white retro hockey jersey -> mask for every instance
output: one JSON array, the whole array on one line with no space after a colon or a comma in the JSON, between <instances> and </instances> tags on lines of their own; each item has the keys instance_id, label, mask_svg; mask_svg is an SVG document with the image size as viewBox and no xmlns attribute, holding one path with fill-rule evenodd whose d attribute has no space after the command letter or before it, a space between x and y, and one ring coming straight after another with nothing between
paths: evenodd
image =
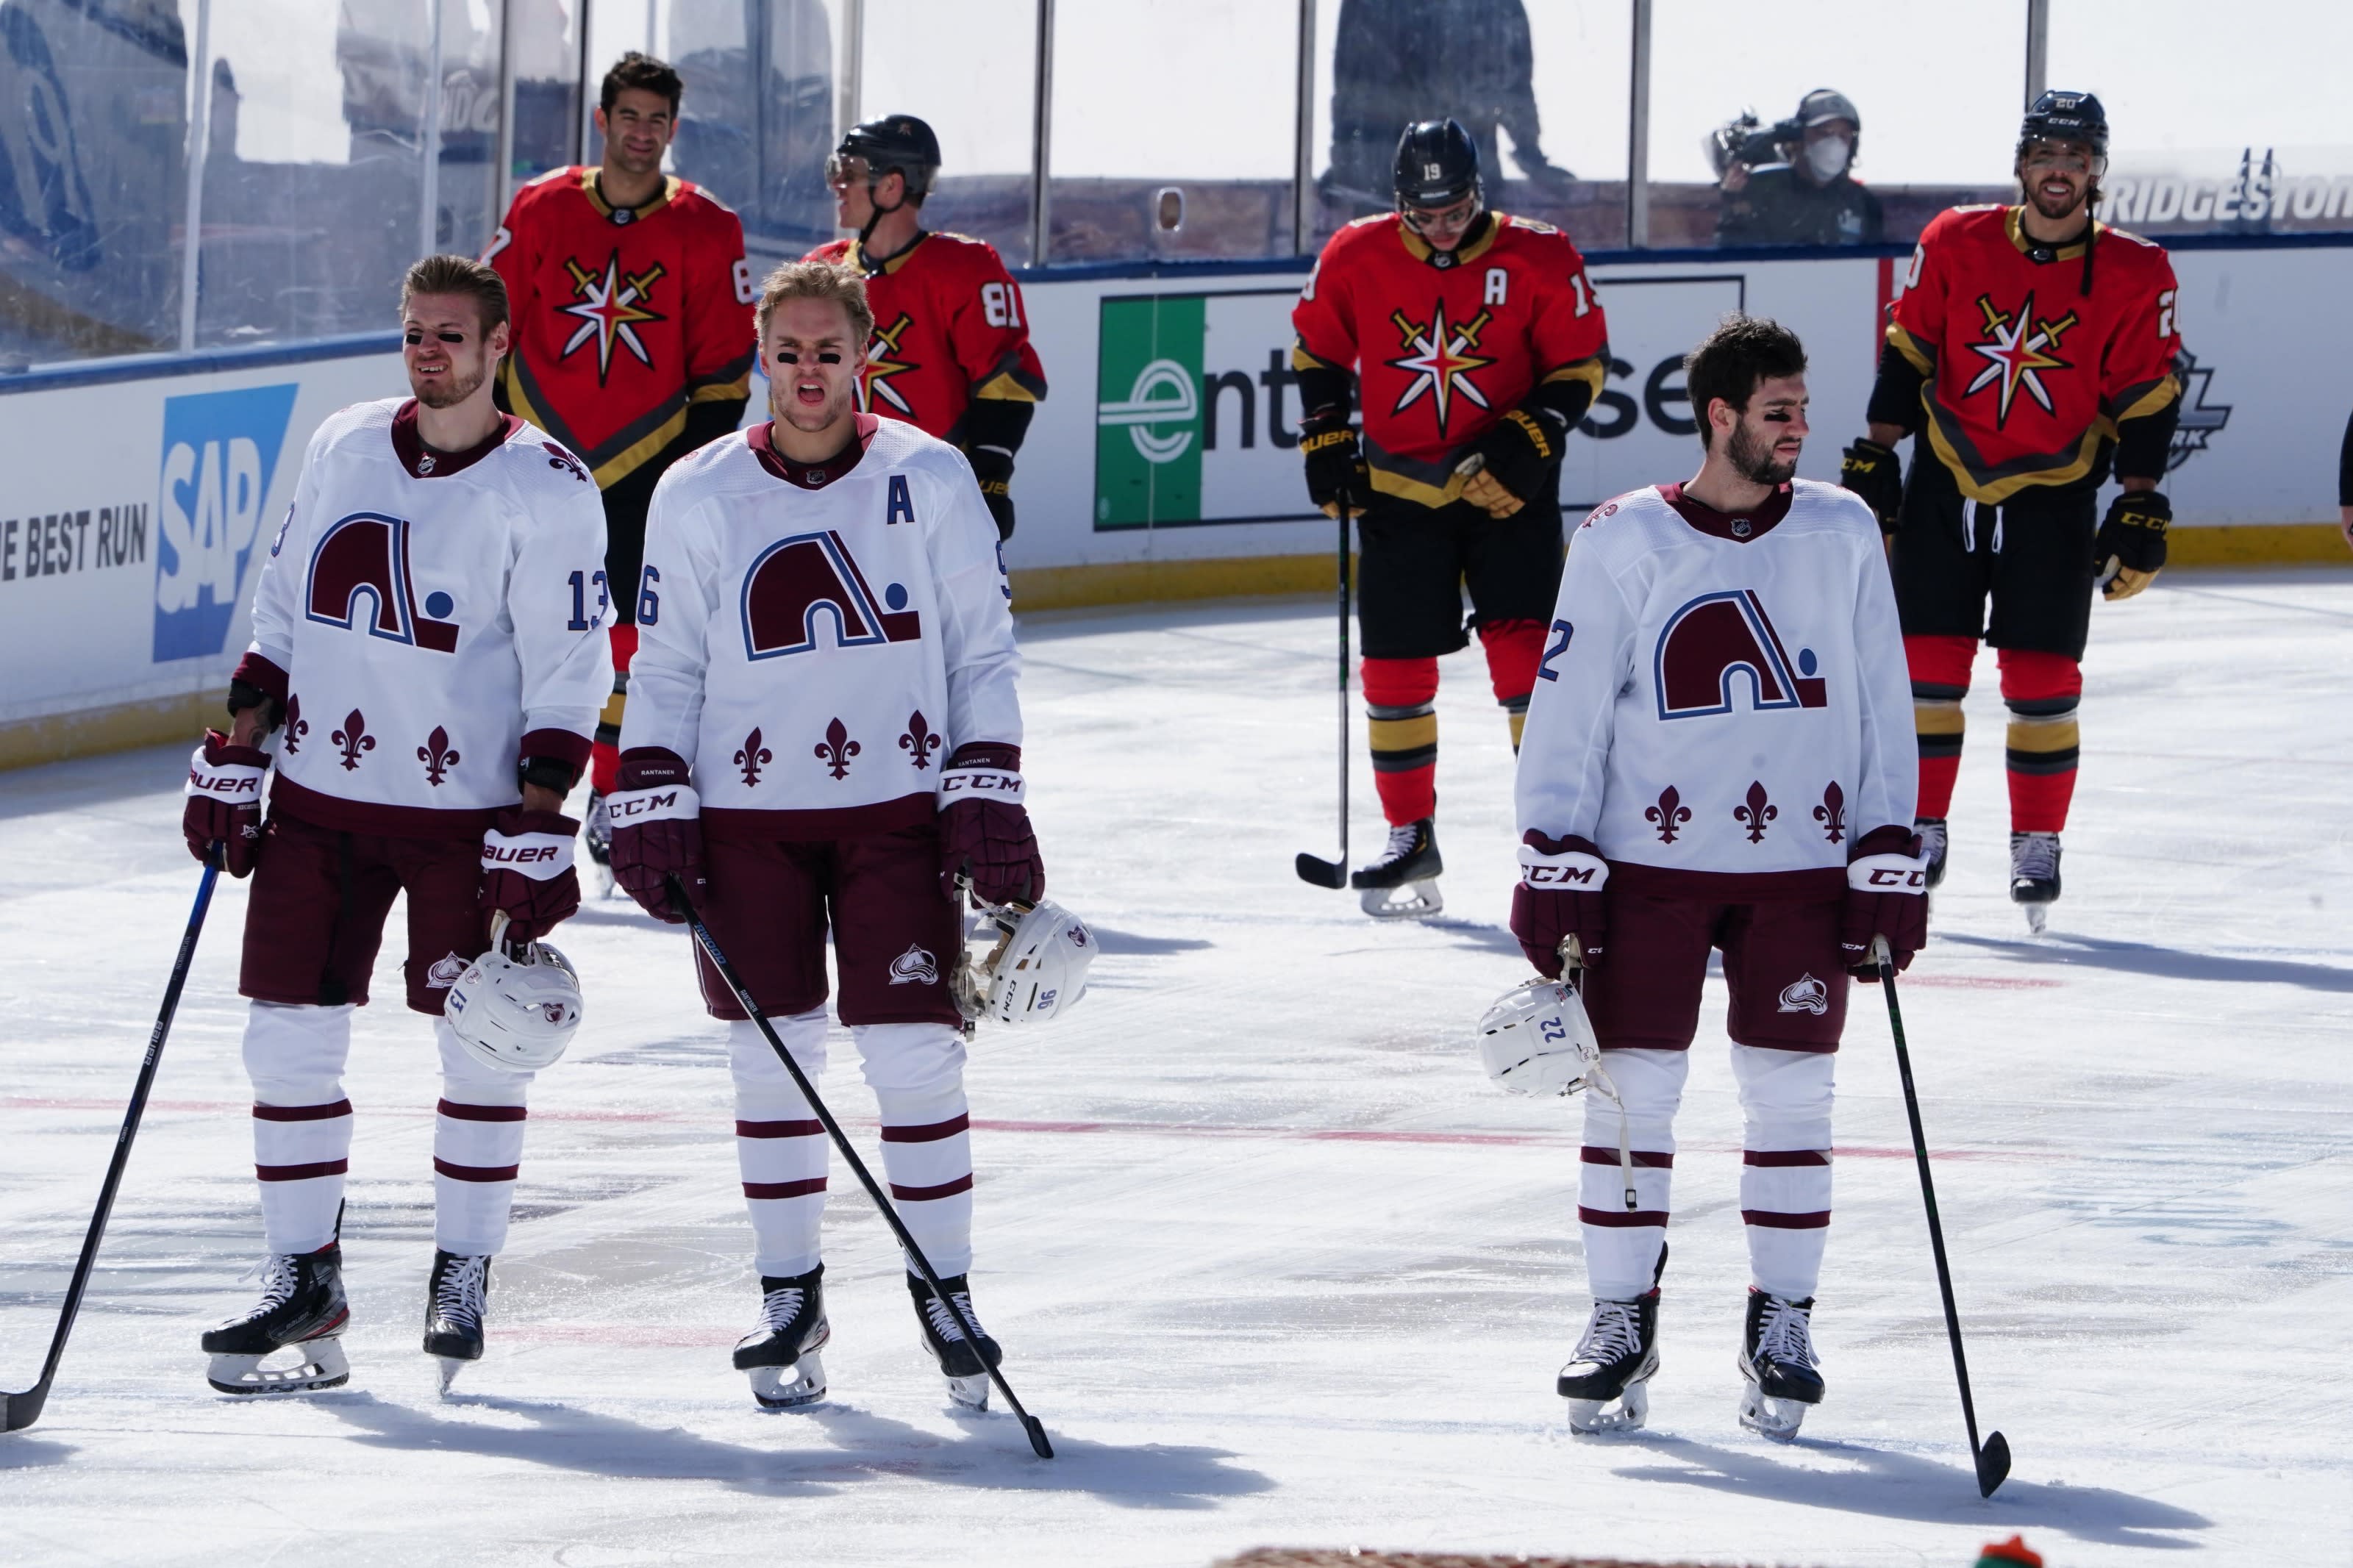
<instances>
[{"instance_id":1,"label":"white retro hockey jersey","mask_svg":"<svg viewBox=\"0 0 2353 1568\"><path fill-rule=\"evenodd\" d=\"M255 594L252 642L237 677L275 696L283 710L271 805L322 826L361 832L459 837L476 836L497 810L519 802L518 760L548 756L584 765L596 717L611 687L600 492L572 453L530 425L508 416L494 438L468 453L434 453L418 438L413 401L393 399L353 405L324 420L309 445L293 503L272 544Z\"/></svg>"},{"instance_id":2,"label":"white retro hockey jersey","mask_svg":"<svg viewBox=\"0 0 2353 1568\"><path fill-rule=\"evenodd\" d=\"M1851 851L1873 829L1912 826L1918 771L1907 671L1879 528L1864 503L1843 489L1799 479L1748 517L1718 515L1668 485L1629 493L1597 509L1575 532L1527 721L1515 781L1520 829L1591 840L1612 867L1612 885L1714 899L1839 897Z\"/></svg>"},{"instance_id":3,"label":"white retro hockey jersey","mask_svg":"<svg viewBox=\"0 0 2353 1568\"><path fill-rule=\"evenodd\" d=\"M1018 658L997 532L964 456L909 424L857 415L858 441L830 466L797 467L773 453L765 425L700 448L664 475L650 505L622 750L662 749L690 763L705 824L715 833L814 838L886 831L930 820L942 763L968 742L1019 745Z\"/></svg>"}]
</instances>

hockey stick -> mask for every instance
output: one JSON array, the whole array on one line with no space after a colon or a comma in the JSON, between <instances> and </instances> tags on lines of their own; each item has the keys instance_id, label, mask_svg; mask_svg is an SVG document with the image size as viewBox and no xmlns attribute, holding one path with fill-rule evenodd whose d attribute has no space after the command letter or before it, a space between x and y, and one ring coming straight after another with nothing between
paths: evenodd
<instances>
[{"instance_id":1,"label":"hockey stick","mask_svg":"<svg viewBox=\"0 0 2353 1568\"><path fill-rule=\"evenodd\" d=\"M1347 853L1350 771L1350 623L1352 591L1350 495L1344 489L1337 496L1338 714L1338 808L1340 855L1338 859L1331 862L1301 851L1295 858L1296 875L1311 884L1336 890L1348 886Z\"/></svg>"},{"instance_id":2,"label":"hockey stick","mask_svg":"<svg viewBox=\"0 0 2353 1568\"><path fill-rule=\"evenodd\" d=\"M945 1289L933 1267L801 1068L786 1047L734 967L719 947L680 878L672 872L666 881L676 908L683 911L690 931L735 998L786 1068L788 1073L933 1292L977 1353L980 1335ZM1041 1422L1027 1412L997 1368L982 1361L987 1374L1019 1421L1034 1451L1043 1459L1055 1457Z\"/></svg>"},{"instance_id":3,"label":"hockey stick","mask_svg":"<svg viewBox=\"0 0 2353 1568\"><path fill-rule=\"evenodd\" d=\"M1929 1159L1896 992L1894 965L1885 937L1875 937L1872 949L1887 1003L1894 1047L1918 1169L1930 1237L1961 1402L1981 1496L1989 1498L2009 1474L2011 1461L2009 1447L2001 1432L1991 1432L1980 1445L1952 1283L1933 1185Z\"/></svg>"},{"instance_id":4,"label":"hockey stick","mask_svg":"<svg viewBox=\"0 0 2353 1568\"><path fill-rule=\"evenodd\" d=\"M162 1050L182 994L220 869L220 846L215 845L206 865L193 908L108 1168L38 1382L29 1390L5 1394L5 1422L0 1430L15 1432L31 1426L41 1416L82 1300L156 1073Z\"/></svg>"}]
</instances>

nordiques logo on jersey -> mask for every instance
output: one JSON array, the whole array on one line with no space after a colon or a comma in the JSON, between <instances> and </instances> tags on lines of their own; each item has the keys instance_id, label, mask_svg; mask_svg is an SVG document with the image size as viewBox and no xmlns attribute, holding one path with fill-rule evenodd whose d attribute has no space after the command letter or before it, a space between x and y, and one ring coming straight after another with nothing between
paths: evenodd
<instances>
[{"instance_id":1,"label":"nordiques logo on jersey","mask_svg":"<svg viewBox=\"0 0 2353 1568\"><path fill-rule=\"evenodd\" d=\"M1432 399L1440 435L1447 434L1454 396L1459 395L1482 411L1490 408L1489 399L1472 378L1472 374L1495 363L1495 359L1476 354L1481 335L1492 322L1492 313L1484 310L1460 326L1448 323L1443 300L1436 300L1429 325L1411 321L1401 309L1391 313L1405 353L1384 363L1413 376L1395 402L1393 412L1400 415L1426 396Z\"/></svg>"},{"instance_id":2,"label":"nordiques logo on jersey","mask_svg":"<svg viewBox=\"0 0 2353 1568\"><path fill-rule=\"evenodd\" d=\"M830 645L845 648L921 640L920 612L906 609L909 591L900 583L888 584L878 598L838 531L828 531L793 536L772 543L756 557L744 574L741 594L741 616L747 659L756 660L814 651L820 647L820 622L831 622Z\"/></svg>"},{"instance_id":3,"label":"nordiques logo on jersey","mask_svg":"<svg viewBox=\"0 0 2353 1568\"><path fill-rule=\"evenodd\" d=\"M2042 378L2043 372L2073 370L2075 363L2058 355L2063 336L2080 322L2073 310L2052 321L2035 317L2033 294L2030 291L2014 315L1999 310L1989 294L1980 294L1976 301L1983 318L1984 338L1966 346L1986 362L1965 389L1964 396L1993 389L1997 399L1996 427L2005 426L2018 393L2023 391L2046 413L2053 412L2053 401Z\"/></svg>"},{"instance_id":4,"label":"nordiques logo on jersey","mask_svg":"<svg viewBox=\"0 0 2353 1568\"><path fill-rule=\"evenodd\" d=\"M242 598L243 587L299 385L287 384L166 398L164 406L152 657L154 662L220 655Z\"/></svg>"},{"instance_id":5,"label":"nordiques logo on jersey","mask_svg":"<svg viewBox=\"0 0 2353 1568\"><path fill-rule=\"evenodd\" d=\"M314 547L307 576L304 601L306 617L312 622L365 632L373 637L442 653L455 652L461 627L448 618L456 607L449 593L434 589L423 598L421 614L411 579L407 521L365 512L349 515L328 526Z\"/></svg>"},{"instance_id":6,"label":"nordiques logo on jersey","mask_svg":"<svg viewBox=\"0 0 2353 1568\"><path fill-rule=\"evenodd\" d=\"M1745 675L1748 707L1757 711L1826 708L1827 680L1817 676L1818 661L1812 649L1801 647L1793 662L1756 592L1744 589L1710 593L1689 601L1671 616L1658 637L1652 668L1660 719L1670 720L1727 714L1736 711L1737 678Z\"/></svg>"},{"instance_id":7,"label":"nordiques logo on jersey","mask_svg":"<svg viewBox=\"0 0 2353 1568\"><path fill-rule=\"evenodd\" d=\"M635 329L638 323L664 321L667 317L648 308L655 284L665 275L659 262L634 275L622 272L618 250L613 249L601 271L593 270L570 258L564 264L573 284L574 301L554 307L558 312L580 321L560 352L565 359L591 343L595 343L600 386L607 379L616 343L625 347L642 363L651 369L654 359Z\"/></svg>"}]
</instances>

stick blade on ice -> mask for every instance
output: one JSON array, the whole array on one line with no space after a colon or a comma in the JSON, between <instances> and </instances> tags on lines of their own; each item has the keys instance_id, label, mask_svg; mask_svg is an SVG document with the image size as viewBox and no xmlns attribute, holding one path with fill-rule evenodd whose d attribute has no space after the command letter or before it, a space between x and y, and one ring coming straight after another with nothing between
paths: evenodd
<instances>
[{"instance_id":1,"label":"stick blade on ice","mask_svg":"<svg viewBox=\"0 0 2353 1568\"><path fill-rule=\"evenodd\" d=\"M1981 1497L1989 1498L2010 1473L2011 1459L2006 1439L2000 1431L1990 1433L1976 1455L1976 1468Z\"/></svg>"},{"instance_id":2,"label":"stick blade on ice","mask_svg":"<svg viewBox=\"0 0 2353 1568\"><path fill-rule=\"evenodd\" d=\"M5 1396L5 1426L0 1426L0 1431L15 1432L28 1427L38 1420L43 1411L49 1390L49 1384L45 1381L28 1391L6 1393Z\"/></svg>"},{"instance_id":3,"label":"stick blade on ice","mask_svg":"<svg viewBox=\"0 0 2353 1568\"><path fill-rule=\"evenodd\" d=\"M1347 875L1345 866L1302 852L1296 856L1295 869L1300 879L1314 885L1334 889L1346 887Z\"/></svg>"}]
</instances>

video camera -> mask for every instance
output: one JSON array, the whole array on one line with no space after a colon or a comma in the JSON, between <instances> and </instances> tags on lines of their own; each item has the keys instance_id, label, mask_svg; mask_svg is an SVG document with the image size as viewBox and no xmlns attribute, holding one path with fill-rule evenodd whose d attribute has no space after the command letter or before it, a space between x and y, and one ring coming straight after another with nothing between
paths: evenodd
<instances>
[{"instance_id":1,"label":"video camera","mask_svg":"<svg viewBox=\"0 0 2353 1568\"><path fill-rule=\"evenodd\" d=\"M1792 151L1804 138L1803 124L1796 116L1765 126L1753 108L1705 134L1703 146L1719 180L1735 163L1752 167L1790 160Z\"/></svg>"}]
</instances>

